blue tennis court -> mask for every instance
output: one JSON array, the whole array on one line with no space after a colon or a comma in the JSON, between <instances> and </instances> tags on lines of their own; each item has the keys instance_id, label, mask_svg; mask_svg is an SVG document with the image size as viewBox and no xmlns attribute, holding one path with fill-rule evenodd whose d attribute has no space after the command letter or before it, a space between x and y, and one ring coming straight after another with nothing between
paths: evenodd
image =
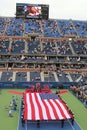
<instances>
[{"instance_id":1,"label":"blue tennis court","mask_svg":"<svg viewBox=\"0 0 87 130\"><path fill-rule=\"evenodd\" d=\"M45 130L43 129L48 130L81 130L80 126L78 125L76 121L74 121L74 125L73 126L69 120L65 121L63 129L61 126L61 121L45 121L40 123L40 127L38 129L37 124L36 122L32 122L26 121L24 125L24 127L23 127L20 119L19 118L19 123L18 130L39 130L37 129L41 130Z\"/></svg>"},{"instance_id":2,"label":"blue tennis court","mask_svg":"<svg viewBox=\"0 0 87 130\"><path fill-rule=\"evenodd\" d=\"M52 121L54 120L50 121L49 120L47 121L40 121L40 125L38 128L37 123L37 121L30 121L26 120L23 127L21 120L21 114L22 112L21 107L21 103L20 105L20 111L18 125L18 130L45 130L43 129L48 130L82 130L79 125L76 121L75 119L74 122L73 126L70 120L66 120L65 119L64 124L63 128L62 125L61 120L57 121L58 120Z\"/></svg>"}]
</instances>

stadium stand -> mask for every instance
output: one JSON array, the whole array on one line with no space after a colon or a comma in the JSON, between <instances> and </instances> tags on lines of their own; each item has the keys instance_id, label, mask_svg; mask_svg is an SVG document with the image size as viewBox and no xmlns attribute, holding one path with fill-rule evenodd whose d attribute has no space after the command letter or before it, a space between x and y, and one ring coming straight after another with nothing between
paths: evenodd
<instances>
[{"instance_id":1,"label":"stadium stand","mask_svg":"<svg viewBox=\"0 0 87 130\"><path fill-rule=\"evenodd\" d=\"M28 87L33 83L34 86L37 82L40 82L42 86L47 83L50 87L57 87L62 85L64 89L65 88L70 88L71 85L79 86L83 86L87 84L87 21L83 21L67 20L57 20L51 19L47 20L29 19L18 19L11 17L0 17L0 86L5 88L9 87L14 88L15 86L19 88L24 88ZM87 95L85 90L84 94L85 93ZM86 103L86 100L83 102Z\"/></svg>"}]
</instances>

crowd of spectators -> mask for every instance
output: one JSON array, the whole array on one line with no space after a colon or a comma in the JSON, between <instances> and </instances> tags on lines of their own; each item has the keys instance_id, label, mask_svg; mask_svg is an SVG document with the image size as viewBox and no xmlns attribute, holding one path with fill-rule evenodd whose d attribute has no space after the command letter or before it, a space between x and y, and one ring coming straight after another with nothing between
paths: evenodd
<instances>
[{"instance_id":1,"label":"crowd of spectators","mask_svg":"<svg viewBox=\"0 0 87 130\"><path fill-rule=\"evenodd\" d=\"M34 40L23 40L25 39L16 40L1 38L0 41L0 53L4 53L5 52L11 54L16 53L14 54L19 53L19 54L23 53L36 54L50 54L54 55L52 54L57 55L55 54L60 55L72 55L73 53L72 49L74 50L75 54L86 55L87 53L87 40L81 41L72 41L71 45L70 47L69 41L58 41L54 42L56 41L46 40L41 40L43 41L38 40L32 41ZM77 60L79 60L78 58Z\"/></svg>"},{"instance_id":2,"label":"crowd of spectators","mask_svg":"<svg viewBox=\"0 0 87 130\"><path fill-rule=\"evenodd\" d=\"M60 37L60 33L58 31L58 25L56 21L54 20L42 20L42 28L44 35L44 36L49 37L55 37L53 38L57 37Z\"/></svg>"},{"instance_id":3,"label":"crowd of spectators","mask_svg":"<svg viewBox=\"0 0 87 130\"><path fill-rule=\"evenodd\" d=\"M78 21L73 20L69 19L71 20L51 20L53 19L48 20L44 20L30 19L17 19L13 17L0 17L0 35L3 36L28 36L28 34L38 34L45 37L49 37L58 38L62 36L62 37L67 36L72 36L79 37L84 38L82 37L87 37L87 22L85 21L80 21L76 20Z\"/></svg>"},{"instance_id":4,"label":"crowd of spectators","mask_svg":"<svg viewBox=\"0 0 87 130\"><path fill-rule=\"evenodd\" d=\"M0 17L0 36L3 35L4 35L5 28L6 24L5 18Z\"/></svg>"},{"instance_id":5,"label":"crowd of spectators","mask_svg":"<svg viewBox=\"0 0 87 130\"><path fill-rule=\"evenodd\" d=\"M74 26L70 20L57 20L57 22L61 31L61 35L64 36L66 36L71 35L69 36L73 35L71 36L77 36L77 33L74 27Z\"/></svg>"},{"instance_id":6,"label":"crowd of spectators","mask_svg":"<svg viewBox=\"0 0 87 130\"><path fill-rule=\"evenodd\" d=\"M6 21L6 25L7 24L5 31L5 36L23 36L24 29L23 24L23 20L22 19L10 18Z\"/></svg>"},{"instance_id":7,"label":"crowd of spectators","mask_svg":"<svg viewBox=\"0 0 87 130\"><path fill-rule=\"evenodd\" d=\"M32 33L37 34L41 35L42 32L40 24L40 21L35 19L26 19L25 22L25 34L34 34Z\"/></svg>"},{"instance_id":8,"label":"crowd of spectators","mask_svg":"<svg viewBox=\"0 0 87 130\"><path fill-rule=\"evenodd\" d=\"M57 54L66 55L71 55L72 53L68 42L64 41L62 42L57 42Z\"/></svg>"},{"instance_id":9,"label":"crowd of spectators","mask_svg":"<svg viewBox=\"0 0 87 130\"><path fill-rule=\"evenodd\" d=\"M81 55L87 55L87 41L85 39L84 41L80 41L72 42L72 45L74 49L76 54Z\"/></svg>"},{"instance_id":10,"label":"crowd of spectators","mask_svg":"<svg viewBox=\"0 0 87 130\"><path fill-rule=\"evenodd\" d=\"M76 96L79 100L83 102L84 105L87 109L87 85L82 86L78 86L72 85L70 88L71 90Z\"/></svg>"},{"instance_id":11,"label":"crowd of spectators","mask_svg":"<svg viewBox=\"0 0 87 130\"><path fill-rule=\"evenodd\" d=\"M77 31L79 37L87 37L87 22L85 21L77 21L79 20L76 21L74 20L72 21Z\"/></svg>"},{"instance_id":12,"label":"crowd of spectators","mask_svg":"<svg viewBox=\"0 0 87 130\"><path fill-rule=\"evenodd\" d=\"M78 70L82 69L86 70L87 69L87 65L83 64L75 64L77 63L73 64L71 61L72 64L69 64L65 63L67 64L62 64L61 67L63 69L73 69L74 71L74 69L78 71Z\"/></svg>"}]
</instances>

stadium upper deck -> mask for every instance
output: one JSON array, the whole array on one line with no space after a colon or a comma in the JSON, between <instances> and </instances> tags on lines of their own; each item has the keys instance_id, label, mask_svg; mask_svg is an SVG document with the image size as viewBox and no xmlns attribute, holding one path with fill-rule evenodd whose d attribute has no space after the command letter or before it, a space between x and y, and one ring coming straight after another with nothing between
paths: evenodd
<instances>
[{"instance_id":1,"label":"stadium upper deck","mask_svg":"<svg viewBox=\"0 0 87 130\"><path fill-rule=\"evenodd\" d=\"M44 20L30 19L17 19L13 17L10 18L6 17L0 17L0 35L3 36L29 36L29 34L37 34L37 36L47 37L56 38L67 36L70 37L75 37L86 38L87 36L87 21L83 21L67 20L51 20L53 19L48 20Z\"/></svg>"}]
</instances>

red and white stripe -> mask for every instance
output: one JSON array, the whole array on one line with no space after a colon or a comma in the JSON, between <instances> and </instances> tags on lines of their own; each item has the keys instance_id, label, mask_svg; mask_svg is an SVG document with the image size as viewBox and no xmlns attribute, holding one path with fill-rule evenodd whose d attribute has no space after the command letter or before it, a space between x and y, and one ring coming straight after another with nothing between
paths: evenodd
<instances>
[{"instance_id":1,"label":"red and white stripe","mask_svg":"<svg viewBox=\"0 0 87 130\"><path fill-rule=\"evenodd\" d=\"M67 119L71 118L71 114L69 113L67 108L63 102L59 99L41 99L39 93L26 93L25 96L24 100L25 100L24 116L24 119L27 120L56 120Z\"/></svg>"}]
</instances>

